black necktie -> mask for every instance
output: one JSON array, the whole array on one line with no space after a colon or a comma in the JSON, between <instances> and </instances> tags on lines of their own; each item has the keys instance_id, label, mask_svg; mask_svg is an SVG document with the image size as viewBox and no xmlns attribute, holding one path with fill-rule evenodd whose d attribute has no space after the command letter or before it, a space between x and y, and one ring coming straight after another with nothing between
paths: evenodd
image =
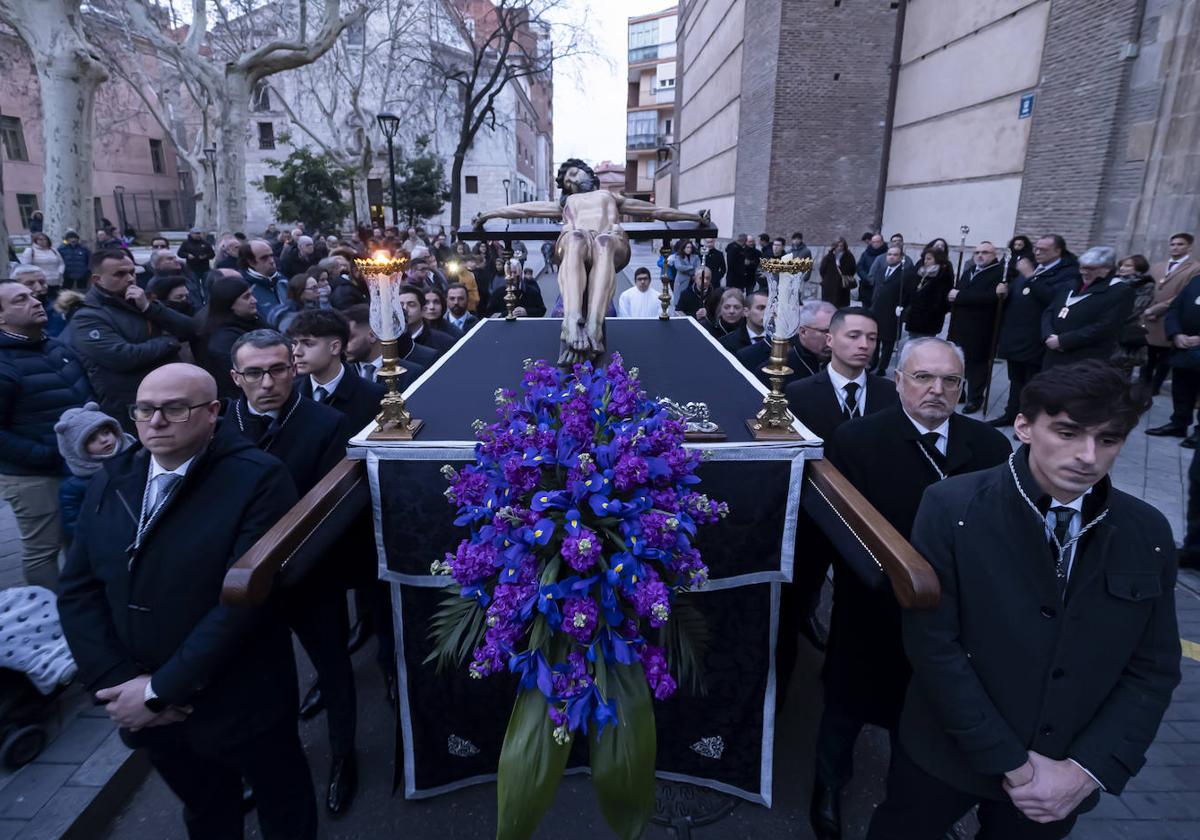
<instances>
[{"instance_id":1,"label":"black necktie","mask_svg":"<svg viewBox=\"0 0 1200 840\"><path fill-rule=\"evenodd\" d=\"M1060 598L1065 598L1068 580L1070 552L1060 549L1068 544L1070 537L1071 524L1076 511L1071 508L1063 506L1055 506L1050 508L1048 517L1054 517L1052 527L1055 539L1048 541L1055 564L1056 581Z\"/></svg>"},{"instance_id":2,"label":"black necktie","mask_svg":"<svg viewBox=\"0 0 1200 840\"><path fill-rule=\"evenodd\" d=\"M944 469L945 465L945 457L940 451L937 446L940 436L938 432L931 431L921 435L922 442L930 456L939 469Z\"/></svg>"},{"instance_id":3,"label":"black necktie","mask_svg":"<svg viewBox=\"0 0 1200 840\"><path fill-rule=\"evenodd\" d=\"M765 344L767 340L765 336L759 336L753 338L751 343L759 345Z\"/></svg>"},{"instance_id":4,"label":"black necktie","mask_svg":"<svg viewBox=\"0 0 1200 840\"><path fill-rule=\"evenodd\" d=\"M375 366L367 362L359 363L359 368L361 377L369 382L375 382L376 370Z\"/></svg>"},{"instance_id":5,"label":"black necktie","mask_svg":"<svg viewBox=\"0 0 1200 840\"><path fill-rule=\"evenodd\" d=\"M857 394L860 387L859 383L855 382L848 382L842 387L845 394L845 399L843 409L843 414L847 419L851 419L860 416L858 409Z\"/></svg>"},{"instance_id":6,"label":"black necktie","mask_svg":"<svg viewBox=\"0 0 1200 840\"><path fill-rule=\"evenodd\" d=\"M313 396L317 402L325 402L329 395L329 393L324 386L318 386L314 389Z\"/></svg>"}]
</instances>

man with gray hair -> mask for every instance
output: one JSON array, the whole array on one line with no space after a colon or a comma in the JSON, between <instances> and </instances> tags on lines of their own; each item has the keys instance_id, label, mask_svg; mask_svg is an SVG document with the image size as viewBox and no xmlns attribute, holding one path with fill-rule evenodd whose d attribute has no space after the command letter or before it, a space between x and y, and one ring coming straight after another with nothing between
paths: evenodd
<instances>
[{"instance_id":1,"label":"man with gray hair","mask_svg":"<svg viewBox=\"0 0 1200 840\"><path fill-rule=\"evenodd\" d=\"M301 235L295 238L293 247L284 248L280 255L279 262L279 270L286 279L306 271L318 262L318 257L315 251L315 243L311 236Z\"/></svg>"},{"instance_id":2,"label":"man with gray hair","mask_svg":"<svg viewBox=\"0 0 1200 840\"><path fill-rule=\"evenodd\" d=\"M962 351L950 342L931 336L906 341L894 375L900 404L840 425L832 436L829 459L901 535L908 540L924 489L948 477L1000 465L1012 451L1004 435L983 423L954 412L965 379ZM825 700L815 785L810 815L817 838L840 836L840 791L852 775L853 746L864 723L872 723L897 733L900 712L911 673L901 640L900 609L890 586L872 586L846 564L837 564L825 674Z\"/></svg>"},{"instance_id":3,"label":"man with gray hair","mask_svg":"<svg viewBox=\"0 0 1200 840\"><path fill-rule=\"evenodd\" d=\"M1123 326L1132 311L1135 294L1132 286L1114 279L1116 264L1115 250L1108 247L1092 247L1079 257L1079 282L1060 286L1047 308L1043 311L1041 329L1046 352L1043 361L1043 369L1060 364L1067 364L1089 358L1109 360L1116 351Z\"/></svg>"},{"instance_id":4,"label":"man with gray hair","mask_svg":"<svg viewBox=\"0 0 1200 840\"><path fill-rule=\"evenodd\" d=\"M792 339L787 364L794 371L785 381L785 385L819 374L831 357L827 340L830 322L837 309L833 304L824 301L810 300L802 305L799 318L799 329ZM771 352L769 341L753 342L736 352L738 360L766 384L770 381L761 370L767 363ZM766 297L766 292L756 291L752 296L756 298Z\"/></svg>"}]
</instances>

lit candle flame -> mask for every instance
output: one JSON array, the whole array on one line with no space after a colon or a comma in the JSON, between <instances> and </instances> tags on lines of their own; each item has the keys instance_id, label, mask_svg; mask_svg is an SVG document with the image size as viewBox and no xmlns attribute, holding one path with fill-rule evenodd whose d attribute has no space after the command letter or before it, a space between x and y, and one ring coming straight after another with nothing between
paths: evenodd
<instances>
[{"instance_id":1,"label":"lit candle flame","mask_svg":"<svg viewBox=\"0 0 1200 840\"><path fill-rule=\"evenodd\" d=\"M385 250L378 250L371 255L374 262L381 263L386 263L391 259L391 255Z\"/></svg>"}]
</instances>

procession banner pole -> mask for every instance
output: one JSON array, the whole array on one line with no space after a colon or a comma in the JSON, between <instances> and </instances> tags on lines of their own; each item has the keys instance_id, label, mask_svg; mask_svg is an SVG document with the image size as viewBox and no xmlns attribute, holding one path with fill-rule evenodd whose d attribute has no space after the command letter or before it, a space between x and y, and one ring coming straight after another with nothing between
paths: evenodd
<instances>
[{"instance_id":1,"label":"procession banner pole","mask_svg":"<svg viewBox=\"0 0 1200 840\"><path fill-rule=\"evenodd\" d=\"M983 396L983 418L987 416L989 410L990 388L993 376L994 365L998 347L999 331L1005 298L997 296L996 311L994 316L990 350ZM1011 251L1005 258L1001 283L1007 286L1008 282L1008 272L1011 255Z\"/></svg>"}]
</instances>

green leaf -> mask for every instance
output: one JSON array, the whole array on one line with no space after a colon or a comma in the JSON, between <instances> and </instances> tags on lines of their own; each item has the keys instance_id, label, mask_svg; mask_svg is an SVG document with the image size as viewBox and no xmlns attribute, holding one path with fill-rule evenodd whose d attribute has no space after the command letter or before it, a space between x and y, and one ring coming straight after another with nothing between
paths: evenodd
<instances>
[{"instance_id":1,"label":"green leaf","mask_svg":"<svg viewBox=\"0 0 1200 840\"><path fill-rule=\"evenodd\" d=\"M486 627L485 622L486 616L485 611L474 598L462 598L457 586L448 589L448 593L431 622L429 634L433 644L433 648L422 664L436 661L438 673L450 667L461 667L470 657L475 648L482 642Z\"/></svg>"},{"instance_id":2,"label":"green leaf","mask_svg":"<svg viewBox=\"0 0 1200 840\"><path fill-rule=\"evenodd\" d=\"M570 750L570 743L559 745L553 737L553 725L548 717L546 699L535 688L519 693L505 735L499 762L497 782L497 840L529 840L553 800L563 774Z\"/></svg>"},{"instance_id":3,"label":"green leaf","mask_svg":"<svg viewBox=\"0 0 1200 840\"><path fill-rule=\"evenodd\" d=\"M606 726L600 737L589 741L593 785L603 814L608 825L621 840L636 840L641 837L654 810L655 794L656 730L651 696L640 664L629 665L611 664L608 672L610 697L616 701L618 724Z\"/></svg>"},{"instance_id":4,"label":"green leaf","mask_svg":"<svg viewBox=\"0 0 1200 840\"><path fill-rule=\"evenodd\" d=\"M703 696L707 693L703 680L703 662L707 654L710 637L708 624L696 601L700 596L680 593L672 604L670 619L658 632L658 644L664 648L668 664L681 687L686 687L692 695Z\"/></svg>"}]
</instances>

